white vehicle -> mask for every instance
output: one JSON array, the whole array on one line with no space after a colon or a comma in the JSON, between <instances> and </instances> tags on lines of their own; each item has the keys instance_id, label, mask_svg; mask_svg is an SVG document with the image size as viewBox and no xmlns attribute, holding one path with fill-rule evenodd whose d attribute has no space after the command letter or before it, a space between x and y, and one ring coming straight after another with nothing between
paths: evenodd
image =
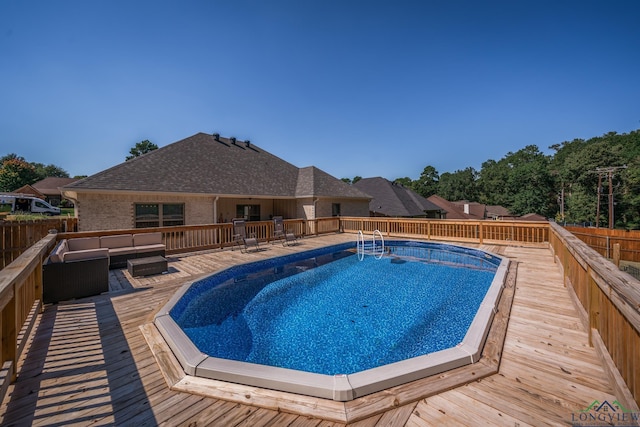
<instances>
[{"instance_id":1,"label":"white vehicle","mask_svg":"<svg viewBox=\"0 0 640 427\"><path fill-rule=\"evenodd\" d=\"M60 208L51 206L50 204L43 200L33 196L17 194L19 195L0 195L0 205L11 205L10 211L13 213L18 212L40 213L47 215L60 215Z\"/></svg>"}]
</instances>

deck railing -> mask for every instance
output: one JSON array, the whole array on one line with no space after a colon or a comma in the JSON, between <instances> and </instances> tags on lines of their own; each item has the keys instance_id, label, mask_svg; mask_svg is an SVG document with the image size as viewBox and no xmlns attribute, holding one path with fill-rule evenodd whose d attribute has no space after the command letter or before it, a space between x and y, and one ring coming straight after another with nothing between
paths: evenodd
<instances>
[{"instance_id":1,"label":"deck railing","mask_svg":"<svg viewBox=\"0 0 640 427\"><path fill-rule=\"evenodd\" d=\"M492 221L416 219L341 217L341 230L345 232L356 232L360 230L370 233L377 230L390 237L415 237L447 241L470 242L493 244L508 244L512 243L537 245L549 243L549 227L547 222L515 221Z\"/></svg>"},{"instance_id":2,"label":"deck railing","mask_svg":"<svg viewBox=\"0 0 640 427\"><path fill-rule=\"evenodd\" d=\"M558 225L544 222L506 221L453 221L447 220L335 217L312 220L284 220L285 228L300 236L340 232L356 233L360 230L371 233L377 229L388 237L405 237L484 244L527 245L551 247L564 272L565 282L580 303L584 320L591 330L591 343L610 356L617 369L618 375L631 393L626 400L640 404L640 282L620 271L579 239ZM42 259L49 253L57 239L86 236L94 236L161 231L169 254L229 247L233 246L233 228L231 224L213 224L207 225L57 234L48 235L24 253L0 273L0 292L2 356L3 369L0 381L0 393L7 388L1 378L11 379L20 349L20 331L41 298L42 288ZM273 221L268 221L247 222L247 233L254 233L263 243L273 238Z\"/></svg>"},{"instance_id":3,"label":"deck railing","mask_svg":"<svg viewBox=\"0 0 640 427\"><path fill-rule=\"evenodd\" d=\"M42 296L42 262L54 246L56 239L55 234L49 234L30 247L0 272L0 400L4 398L9 384L15 379L17 362L24 349L27 340L41 306Z\"/></svg>"},{"instance_id":4,"label":"deck railing","mask_svg":"<svg viewBox=\"0 0 640 427\"><path fill-rule=\"evenodd\" d=\"M588 246L576 236L556 224L551 224L551 246L558 261L562 266L566 285L573 290L583 309L582 314L584 323L588 325L590 333L590 344L601 347L601 354L609 354L613 363L616 367L620 377L632 395L625 400L635 400L636 405L640 406L640 282L617 269L614 265ZM622 394L626 392L624 386L615 391Z\"/></svg>"},{"instance_id":5,"label":"deck railing","mask_svg":"<svg viewBox=\"0 0 640 427\"><path fill-rule=\"evenodd\" d=\"M58 233L58 240L67 238L80 237L88 237L156 232L162 232L167 254L174 254L232 247L234 243L233 225L229 223L182 226L115 230L68 233ZM338 231L338 219L329 218L312 220L292 219L283 221L285 230L292 231L296 236L303 237L309 235L319 234L317 230L321 230L325 233ZM262 242L268 242L273 240L274 230L274 221L250 221L245 223L247 236L254 235ZM335 224L333 229L326 224Z\"/></svg>"}]
</instances>

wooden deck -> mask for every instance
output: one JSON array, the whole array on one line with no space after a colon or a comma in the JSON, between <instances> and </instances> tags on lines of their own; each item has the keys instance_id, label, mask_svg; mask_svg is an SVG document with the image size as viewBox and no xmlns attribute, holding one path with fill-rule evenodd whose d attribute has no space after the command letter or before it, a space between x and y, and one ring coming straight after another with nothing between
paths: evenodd
<instances>
[{"instance_id":1,"label":"wooden deck","mask_svg":"<svg viewBox=\"0 0 640 427\"><path fill-rule=\"evenodd\" d=\"M265 251L247 254L229 250L169 257L169 274L133 279L126 270L111 271L111 293L102 296L47 306L41 315L18 367L18 379L10 388L0 410L1 425L60 425L275 426L341 426L345 423L228 401L169 389L167 371L162 371L143 333L151 324L154 315L182 283L233 264L355 239L354 235L332 235L301 240L300 246L264 245ZM357 426L501 425L567 425L572 423L572 416L596 400L614 402L616 398L596 351L588 345L588 338L550 251L542 248L488 247L518 262L516 289L498 373L426 398L347 424Z\"/></svg>"}]
</instances>

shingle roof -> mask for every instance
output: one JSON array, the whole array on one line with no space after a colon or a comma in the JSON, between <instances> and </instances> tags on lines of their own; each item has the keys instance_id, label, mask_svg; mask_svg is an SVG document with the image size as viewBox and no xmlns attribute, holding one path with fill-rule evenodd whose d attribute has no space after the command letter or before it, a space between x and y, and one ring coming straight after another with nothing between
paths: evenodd
<instances>
[{"instance_id":1,"label":"shingle roof","mask_svg":"<svg viewBox=\"0 0 640 427\"><path fill-rule=\"evenodd\" d=\"M372 178L365 178L355 182L352 186L374 197L370 202L370 211L388 216L403 217L409 217L424 216L426 211L440 211L440 208L415 192L398 184L393 183L382 177L376 177Z\"/></svg>"},{"instance_id":2,"label":"shingle roof","mask_svg":"<svg viewBox=\"0 0 640 427\"><path fill-rule=\"evenodd\" d=\"M299 169L298 181L296 189L296 197L308 197L312 196L319 197L336 197L363 198L370 199L369 195L340 180L313 166Z\"/></svg>"},{"instance_id":3,"label":"shingle roof","mask_svg":"<svg viewBox=\"0 0 640 427\"><path fill-rule=\"evenodd\" d=\"M59 188L72 183L79 179L74 178L52 177L48 177L31 185L44 195L60 195L60 191Z\"/></svg>"},{"instance_id":4,"label":"shingle roof","mask_svg":"<svg viewBox=\"0 0 640 427\"><path fill-rule=\"evenodd\" d=\"M470 218L475 219L486 219L486 205L475 202L471 202L464 200L452 202L452 203L459 207L464 213L465 209L465 205L467 205Z\"/></svg>"},{"instance_id":5,"label":"shingle roof","mask_svg":"<svg viewBox=\"0 0 640 427\"><path fill-rule=\"evenodd\" d=\"M336 197L369 198L366 194L354 191L349 185L314 167L300 169L251 143L241 141L233 142L231 138L216 137L201 132L192 136L160 148L68 185L64 189L78 191L87 190L185 193L277 197L300 197L301 192L308 196L319 196L328 195Z\"/></svg>"},{"instance_id":6,"label":"shingle roof","mask_svg":"<svg viewBox=\"0 0 640 427\"><path fill-rule=\"evenodd\" d=\"M464 213L463 209L441 197L436 195L432 195L427 199L431 202L442 208L446 213L446 219L470 219L473 218L469 215Z\"/></svg>"}]
</instances>

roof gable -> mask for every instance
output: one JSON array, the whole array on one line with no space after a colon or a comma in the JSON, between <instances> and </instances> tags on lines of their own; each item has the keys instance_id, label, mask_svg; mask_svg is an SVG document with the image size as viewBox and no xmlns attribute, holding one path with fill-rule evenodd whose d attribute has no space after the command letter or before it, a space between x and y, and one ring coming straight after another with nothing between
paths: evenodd
<instances>
[{"instance_id":1,"label":"roof gable","mask_svg":"<svg viewBox=\"0 0 640 427\"><path fill-rule=\"evenodd\" d=\"M355 198L370 199L369 195L346 183L313 166L299 169L296 191L296 197L308 197L312 196L321 197L340 197Z\"/></svg>"}]
</instances>

